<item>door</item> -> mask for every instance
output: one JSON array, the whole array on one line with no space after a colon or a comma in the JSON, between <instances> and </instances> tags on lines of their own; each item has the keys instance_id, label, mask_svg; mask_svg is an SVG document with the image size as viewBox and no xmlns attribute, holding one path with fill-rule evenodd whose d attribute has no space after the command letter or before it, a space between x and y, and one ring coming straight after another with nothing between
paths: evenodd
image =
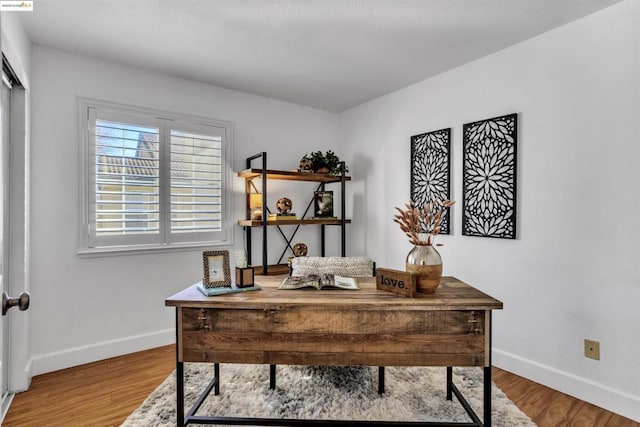
<instances>
[{"instance_id":1,"label":"door","mask_svg":"<svg viewBox=\"0 0 640 427\"><path fill-rule=\"evenodd\" d=\"M0 335L0 421L8 408L12 395L9 390L9 350L10 346L9 337L9 317L5 315L11 307L18 306L22 311L29 307L29 294L24 292L17 298L10 298L7 293L11 288L9 281L10 251L9 229L10 223L10 207L11 147L11 114L12 88L20 84L3 56L3 64L0 104L0 200L0 290L1 302Z\"/></svg>"},{"instance_id":2,"label":"door","mask_svg":"<svg viewBox=\"0 0 640 427\"><path fill-rule=\"evenodd\" d=\"M10 104L11 84L8 77L3 71L0 106L1 118L1 142L2 148L0 151L0 202L0 216L2 225L0 228L0 247L3 249L0 257L0 293L6 292L7 288L6 278L8 277L8 259L9 255L7 233L8 229L9 193L10 161L9 163L10 153ZM6 316L0 316L0 344L2 350L0 354L0 389L3 411L8 399L8 354L9 344L8 335L8 322Z\"/></svg>"}]
</instances>

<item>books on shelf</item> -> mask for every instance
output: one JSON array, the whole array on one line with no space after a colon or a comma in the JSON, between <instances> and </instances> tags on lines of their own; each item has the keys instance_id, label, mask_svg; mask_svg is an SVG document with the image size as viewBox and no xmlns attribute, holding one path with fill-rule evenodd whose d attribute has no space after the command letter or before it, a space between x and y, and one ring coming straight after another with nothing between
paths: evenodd
<instances>
[{"instance_id":1,"label":"books on shelf","mask_svg":"<svg viewBox=\"0 0 640 427\"><path fill-rule=\"evenodd\" d=\"M326 289L360 290L360 288L356 279L349 277L344 277L331 274L321 274L323 275L293 276L286 277L281 284L278 289L290 290L295 289L305 289L305 288L321 290Z\"/></svg>"},{"instance_id":2,"label":"books on shelf","mask_svg":"<svg viewBox=\"0 0 640 427\"><path fill-rule=\"evenodd\" d=\"M298 218L295 213L269 213L268 215L268 219L269 221L282 220L297 220Z\"/></svg>"}]
</instances>

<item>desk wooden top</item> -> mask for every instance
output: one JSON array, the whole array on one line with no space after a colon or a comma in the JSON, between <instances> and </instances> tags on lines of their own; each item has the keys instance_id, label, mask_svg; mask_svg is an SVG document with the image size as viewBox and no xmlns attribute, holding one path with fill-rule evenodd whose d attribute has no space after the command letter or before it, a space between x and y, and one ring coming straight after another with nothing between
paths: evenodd
<instances>
[{"instance_id":1,"label":"desk wooden top","mask_svg":"<svg viewBox=\"0 0 640 427\"><path fill-rule=\"evenodd\" d=\"M285 276L282 276L255 276L255 282L263 288L261 290L222 295L210 297L205 296L193 285L166 299L164 305L169 306L193 308L248 309L270 310L290 307L321 308L339 308L353 310L482 310L503 309L502 302L453 277L443 277L440 285L434 294L419 294L414 298L408 298L376 289L375 277L358 278L360 291L303 289L297 290L281 290L277 289Z\"/></svg>"}]
</instances>

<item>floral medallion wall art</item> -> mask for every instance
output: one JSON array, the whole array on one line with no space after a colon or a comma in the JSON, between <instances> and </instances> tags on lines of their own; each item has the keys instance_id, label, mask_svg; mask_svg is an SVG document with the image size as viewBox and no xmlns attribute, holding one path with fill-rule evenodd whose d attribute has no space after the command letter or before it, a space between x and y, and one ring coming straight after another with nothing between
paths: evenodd
<instances>
[{"instance_id":1,"label":"floral medallion wall art","mask_svg":"<svg viewBox=\"0 0 640 427\"><path fill-rule=\"evenodd\" d=\"M517 132L517 114L511 114L486 120L465 124L463 128L463 224L462 235L516 239L516 154Z\"/></svg>"},{"instance_id":2,"label":"floral medallion wall art","mask_svg":"<svg viewBox=\"0 0 640 427\"><path fill-rule=\"evenodd\" d=\"M411 198L414 202L416 207L420 209L436 200L441 202L450 199L450 140L451 128L411 136ZM440 234L449 234L450 230L449 211L448 207L444 210L440 226Z\"/></svg>"}]
</instances>

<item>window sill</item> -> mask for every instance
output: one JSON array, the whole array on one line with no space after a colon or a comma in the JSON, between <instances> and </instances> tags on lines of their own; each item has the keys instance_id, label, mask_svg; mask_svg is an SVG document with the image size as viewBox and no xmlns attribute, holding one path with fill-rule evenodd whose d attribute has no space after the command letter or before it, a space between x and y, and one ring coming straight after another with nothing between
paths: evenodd
<instances>
[{"instance_id":1,"label":"window sill","mask_svg":"<svg viewBox=\"0 0 640 427\"><path fill-rule=\"evenodd\" d=\"M90 248L82 248L77 250L77 255L83 258L92 258L114 256L141 255L146 254L172 252L179 252L197 250L202 250L213 247L228 246L232 246L233 242L229 240L227 241L198 242L190 243L178 243L169 245L165 244L159 245L139 245L117 246Z\"/></svg>"}]
</instances>

